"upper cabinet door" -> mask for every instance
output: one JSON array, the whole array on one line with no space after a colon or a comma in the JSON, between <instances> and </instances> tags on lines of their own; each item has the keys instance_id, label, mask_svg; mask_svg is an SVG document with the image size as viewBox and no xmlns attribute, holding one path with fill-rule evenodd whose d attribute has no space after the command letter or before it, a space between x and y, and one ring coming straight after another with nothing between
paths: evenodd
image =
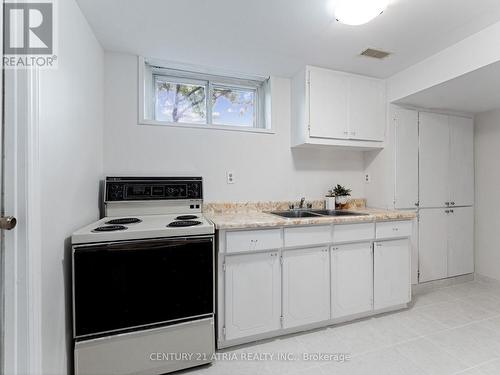
<instances>
[{"instance_id":1,"label":"upper cabinet door","mask_svg":"<svg viewBox=\"0 0 500 375\"><path fill-rule=\"evenodd\" d=\"M450 201L449 188L449 176L450 142L449 121L448 116L439 114L420 112L419 117L420 149L419 162L420 182L419 180L420 208L443 207Z\"/></svg>"},{"instance_id":2,"label":"upper cabinet door","mask_svg":"<svg viewBox=\"0 0 500 375\"><path fill-rule=\"evenodd\" d=\"M349 117L349 138L358 140L379 141L384 141L386 123L386 94L385 81L381 80L364 77L350 76Z\"/></svg>"},{"instance_id":3,"label":"upper cabinet door","mask_svg":"<svg viewBox=\"0 0 500 375\"><path fill-rule=\"evenodd\" d=\"M309 133L310 137L331 138L348 139L348 101L349 79L347 75L324 69L310 67L308 71L309 89L309 124L310 128Z\"/></svg>"},{"instance_id":4,"label":"upper cabinet door","mask_svg":"<svg viewBox=\"0 0 500 375\"><path fill-rule=\"evenodd\" d=\"M469 206L474 204L474 160L473 137L473 120L468 118L450 116L450 156L450 202L451 206Z\"/></svg>"},{"instance_id":5,"label":"upper cabinet door","mask_svg":"<svg viewBox=\"0 0 500 375\"><path fill-rule=\"evenodd\" d=\"M283 253L283 324L284 328L293 327L328 320L330 317L330 281L329 252L328 247L315 248L295 250L288 250Z\"/></svg>"},{"instance_id":6,"label":"upper cabinet door","mask_svg":"<svg viewBox=\"0 0 500 375\"><path fill-rule=\"evenodd\" d=\"M395 136L395 209L405 209L416 208L418 201L418 138L418 111L410 110L399 108L394 110Z\"/></svg>"}]
</instances>

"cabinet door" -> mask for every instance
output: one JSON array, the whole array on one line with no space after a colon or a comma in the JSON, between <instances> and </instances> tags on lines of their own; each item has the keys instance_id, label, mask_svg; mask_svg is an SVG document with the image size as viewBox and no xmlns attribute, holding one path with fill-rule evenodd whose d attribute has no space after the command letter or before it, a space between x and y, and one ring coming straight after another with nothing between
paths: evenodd
<instances>
[{"instance_id":1,"label":"cabinet door","mask_svg":"<svg viewBox=\"0 0 500 375\"><path fill-rule=\"evenodd\" d=\"M461 117L450 116L450 190L450 200L453 206L469 206L474 204L474 170L473 127L473 120Z\"/></svg>"},{"instance_id":2,"label":"cabinet door","mask_svg":"<svg viewBox=\"0 0 500 375\"><path fill-rule=\"evenodd\" d=\"M372 310L373 304L373 261L371 243L358 243L356 244L339 245L332 248L331 257L332 286L331 290L332 308L332 318L338 318Z\"/></svg>"},{"instance_id":3,"label":"cabinet door","mask_svg":"<svg viewBox=\"0 0 500 375\"><path fill-rule=\"evenodd\" d=\"M402 109L398 108L394 112L395 133L395 209L408 209L416 207L418 200L418 146L419 142L418 135L418 111Z\"/></svg>"},{"instance_id":4,"label":"cabinet door","mask_svg":"<svg viewBox=\"0 0 500 375\"><path fill-rule=\"evenodd\" d=\"M281 299L280 290L280 264L277 252L243 255L236 255L226 256L225 261L226 266L225 275L225 317L226 339L229 340L276 330L280 328L280 303Z\"/></svg>"},{"instance_id":5,"label":"cabinet door","mask_svg":"<svg viewBox=\"0 0 500 375\"><path fill-rule=\"evenodd\" d=\"M445 278L448 276L447 268L448 226L448 209L438 208L440 209L421 209L419 212L419 263L420 277L419 282L423 282Z\"/></svg>"},{"instance_id":6,"label":"cabinet door","mask_svg":"<svg viewBox=\"0 0 500 375\"><path fill-rule=\"evenodd\" d=\"M474 215L472 207L463 207L461 208L454 208L450 210L449 218L448 245L448 277L466 274L474 272Z\"/></svg>"},{"instance_id":7,"label":"cabinet door","mask_svg":"<svg viewBox=\"0 0 500 375\"><path fill-rule=\"evenodd\" d=\"M374 244L374 309L376 310L408 303L411 298L410 252L410 244L407 238L402 240L395 240L376 242Z\"/></svg>"},{"instance_id":8,"label":"cabinet door","mask_svg":"<svg viewBox=\"0 0 500 375\"><path fill-rule=\"evenodd\" d=\"M284 251L283 256L283 324L284 328L293 327L326 320L330 319L330 288L329 253L327 247L316 248Z\"/></svg>"},{"instance_id":9,"label":"cabinet door","mask_svg":"<svg viewBox=\"0 0 500 375\"><path fill-rule=\"evenodd\" d=\"M419 181L420 207L428 208L445 206L445 202L449 202L449 160L450 156L449 147L449 129L448 116L437 114L420 112L419 115L419 132L420 136L419 169L420 176Z\"/></svg>"},{"instance_id":10,"label":"cabinet door","mask_svg":"<svg viewBox=\"0 0 500 375\"><path fill-rule=\"evenodd\" d=\"M386 124L386 94L385 81L376 79L352 76L350 79L349 112L349 138L359 140L380 141L384 140Z\"/></svg>"},{"instance_id":11,"label":"cabinet door","mask_svg":"<svg viewBox=\"0 0 500 375\"><path fill-rule=\"evenodd\" d=\"M310 136L324 138L348 138L348 97L349 83L348 76L344 74L319 68L309 68L309 116Z\"/></svg>"}]
</instances>

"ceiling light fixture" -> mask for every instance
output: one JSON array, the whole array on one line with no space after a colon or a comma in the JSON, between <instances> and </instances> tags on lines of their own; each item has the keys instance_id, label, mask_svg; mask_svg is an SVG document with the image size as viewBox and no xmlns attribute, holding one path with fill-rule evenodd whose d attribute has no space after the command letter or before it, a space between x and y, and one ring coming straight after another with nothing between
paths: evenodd
<instances>
[{"instance_id":1,"label":"ceiling light fixture","mask_svg":"<svg viewBox=\"0 0 500 375\"><path fill-rule=\"evenodd\" d=\"M338 0L330 4L330 9L332 9L336 20L344 24L351 25L361 25L370 21L382 13L386 8L390 0Z\"/></svg>"}]
</instances>

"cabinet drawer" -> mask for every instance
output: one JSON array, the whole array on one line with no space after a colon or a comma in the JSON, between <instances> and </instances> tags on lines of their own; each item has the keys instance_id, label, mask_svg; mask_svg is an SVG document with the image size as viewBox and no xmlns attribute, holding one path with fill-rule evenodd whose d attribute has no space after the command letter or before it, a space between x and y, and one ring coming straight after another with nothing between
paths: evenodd
<instances>
[{"instance_id":1,"label":"cabinet drawer","mask_svg":"<svg viewBox=\"0 0 500 375\"><path fill-rule=\"evenodd\" d=\"M376 223L376 239L388 238L409 237L412 235L412 221L395 221L393 222L384 222Z\"/></svg>"},{"instance_id":2,"label":"cabinet drawer","mask_svg":"<svg viewBox=\"0 0 500 375\"><path fill-rule=\"evenodd\" d=\"M317 225L315 226L299 227L295 227L285 228L284 231L285 247L302 246L306 246L330 243L332 240L332 225Z\"/></svg>"},{"instance_id":3,"label":"cabinet drawer","mask_svg":"<svg viewBox=\"0 0 500 375\"><path fill-rule=\"evenodd\" d=\"M344 242L352 242L370 240L374 239L375 229L375 223L363 223L361 224L353 224L335 225L333 233L333 242L337 243Z\"/></svg>"},{"instance_id":4,"label":"cabinet drawer","mask_svg":"<svg viewBox=\"0 0 500 375\"><path fill-rule=\"evenodd\" d=\"M236 231L226 232L226 250L228 253L248 251L255 251L271 249L277 249L282 247L281 229L268 229L264 230Z\"/></svg>"}]
</instances>

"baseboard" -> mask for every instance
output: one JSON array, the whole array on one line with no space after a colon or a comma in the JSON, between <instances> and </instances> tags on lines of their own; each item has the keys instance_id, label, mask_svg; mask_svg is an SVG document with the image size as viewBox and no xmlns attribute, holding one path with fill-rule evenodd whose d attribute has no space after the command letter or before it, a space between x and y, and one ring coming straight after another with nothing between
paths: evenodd
<instances>
[{"instance_id":1,"label":"baseboard","mask_svg":"<svg viewBox=\"0 0 500 375\"><path fill-rule=\"evenodd\" d=\"M472 274L468 274L449 278L431 281L414 285L412 285L412 294L417 295L421 293L426 292L433 289L437 289L454 285L475 280L475 276L473 272Z\"/></svg>"}]
</instances>

